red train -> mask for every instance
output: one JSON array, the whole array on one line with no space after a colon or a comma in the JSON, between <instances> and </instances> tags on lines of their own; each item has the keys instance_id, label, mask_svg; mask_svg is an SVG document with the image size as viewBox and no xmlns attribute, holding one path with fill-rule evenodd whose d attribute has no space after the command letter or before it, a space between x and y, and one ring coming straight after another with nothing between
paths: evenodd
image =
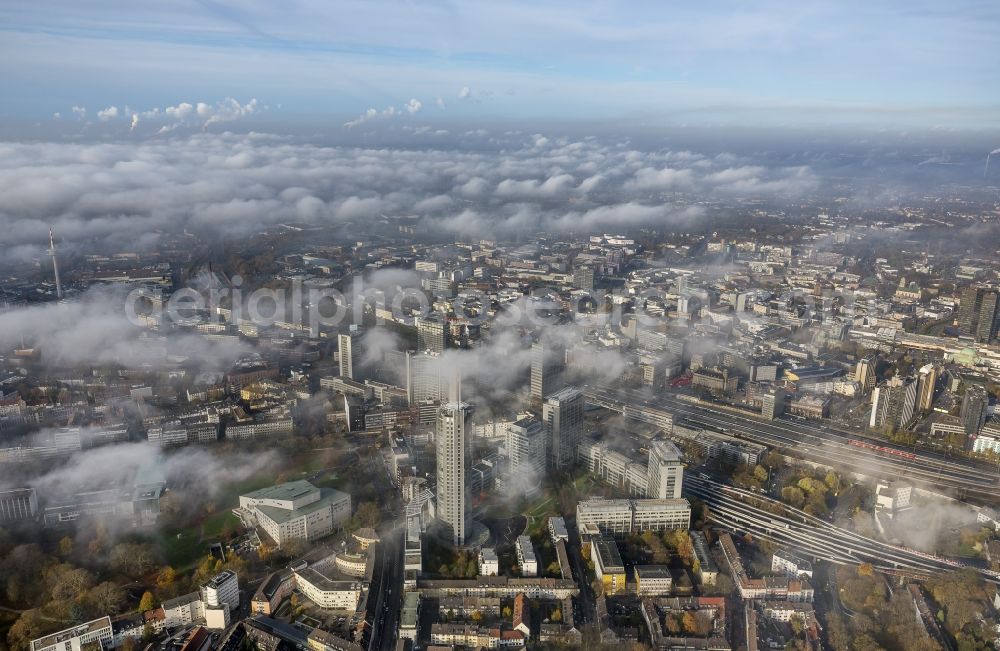
<instances>
[{"instance_id":1,"label":"red train","mask_svg":"<svg viewBox=\"0 0 1000 651\"><path fill-rule=\"evenodd\" d=\"M692 372L686 372L671 381L671 386L675 388L683 386L687 386L691 383L692 379Z\"/></svg>"},{"instance_id":2,"label":"red train","mask_svg":"<svg viewBox=\"0 0 1000 651\"><path fill-rule=\"evenodd\" d=\"M871 443L854 439L849 439L848 443L853 446L872 450L881 453L912 460L917 458L915 454L908 452L883 446L879 446Z\"/></svg>"}]
</instances>

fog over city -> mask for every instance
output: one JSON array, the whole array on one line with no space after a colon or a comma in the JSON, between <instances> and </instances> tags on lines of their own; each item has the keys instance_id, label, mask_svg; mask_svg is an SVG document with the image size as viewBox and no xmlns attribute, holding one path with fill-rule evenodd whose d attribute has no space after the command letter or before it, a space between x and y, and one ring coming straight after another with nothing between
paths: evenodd
<instances>
[{"instance_id":1,"label":"fog over city","mask_svg":"<svg viewBox=\"0 0 1000 651\"><path fill-rule=\"evenodd\" d=\"M442 649L984 651L1000 644L1000 14L983 0L633 1L168 0L161 2L7 0L0 4L0 529L0 651L416 651Z\"/></svg>"}]
</instances>

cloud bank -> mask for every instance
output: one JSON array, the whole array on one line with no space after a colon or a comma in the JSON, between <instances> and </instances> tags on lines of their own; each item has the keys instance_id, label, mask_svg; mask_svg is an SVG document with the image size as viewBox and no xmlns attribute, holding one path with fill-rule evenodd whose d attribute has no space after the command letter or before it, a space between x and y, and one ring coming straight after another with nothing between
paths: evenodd
<instances>
[{"instance_id":1,"label":"cloud bank","mask_svg":"<svg viewBox=\"0 0 1000 651\"><path fill-rule=\"evenodd\" d=\"M647 226L662 227L689 223L705 215L704 201L713 197L791 198L815 190L821 181L808 166L766 166L735 156L709 157L689 152L641 151L628 145L539 135L507 135L500 148L482 133L470 132L439 148L417 147L371 148L320 146L285 137L258 134L204 133L127 142L85 144L41 142L0 144L0 227L5 234L0 249L9 263L41 256L51 226L64 246L90 253L95 249L130 250L154 248L163 233L184 231L239 237L287 222L323 225L390 217L414 218L425 232L488 236L537 231L609 230ZM227 109L180 104L157 113L178 122L223 120L249 109L234 105ZM124 129L129 118L118 115Z\"/></svg>"}]
</instances>

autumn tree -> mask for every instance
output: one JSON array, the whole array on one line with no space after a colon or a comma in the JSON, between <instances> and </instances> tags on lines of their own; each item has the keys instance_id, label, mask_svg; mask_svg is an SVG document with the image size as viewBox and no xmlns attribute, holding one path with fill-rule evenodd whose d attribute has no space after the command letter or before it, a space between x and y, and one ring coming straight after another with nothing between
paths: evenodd
<instances>
[{"instance_id":1,"label":"autumn tree","mask_svg":"<svg viewBox=\"0 0 1000 651\"><path fill-rule=\"evenodd\" d=\"M112 568L133 579L139 578L151 571L156 566L156 555L151 545L140 543L132 543L124 542L114 546L109 555L109 560Z\"/></svg>"},{"instance_id":2,"label":"autumn tree","mask_svg":"<svg viewBox=\"0 0 1000 651\"><path fill-rule=\"evenodd\" d=\"M44 576L47 569L53 564L54 560L43 552L39 545L32 543L13 547L4 557L0 558L0 576L5 579L3 586L8 601L13 604L33 604L39 601L43 594L52 588L49 584L39 580L39 576Z\"/></svg>"},{"instance_id":3,"label":"autumn tree","mask_svg":"<svg viewBox=\"0 0 1000 651\"><path fill-rule=\"evenodd\" d=\"M789 486L782 489L781 494L782 501L794 507L799 508L803 506L805 502L805 494L800 488L793 486Z\"/></svg>"},{"instance_id":4,"label":"autumn tree","mask_svg":"<svg viewBox=\"0 0 1000 651\"><path fill-rule=\"evenodd\" d=\"M172 589L176 580L176 571L171 566L167 565L162 568L157 575L156 582L157 587L162 590L168 590Z\"/></svg>"},{"instance_id":5,"label":"autumn tree","mask_svg":"<svg viewBox=\"0 0 1000 651\"><path fill-rule=\"evenodd\" d=\"M58 553L61 558L68 559L73 553L75 546L74 540L70 536L65 536L58 542Z\"/></svg>"},{"instance_id":6,"label":"autumn tree","mask_svg":"<svg viewBox=\"0 0 1000 651\"><path fill-rule=\"evenodd\" d=\"M109 582L103 582L93 587L86 595L84 601L89 607L90 612L95 616L102 615L116 615L120 613L125 602L125 594L123 589L115 583Z\"/></svg>"},{"instance_id":7,"label":"autumn tree","mask_svg":"<svg viewBox=\"0 0 1000 651\"><path fill-rule=\"evenodd\" d=\"M7 638L12 651L28 651L31 641L40 637L52 628L51 623L47 623L38 609L31 609L23 612L14 624L9 629Z\"/></svg>"},{"instance_id":8,"label":"autumn tree","mask_svg":"<svg viewBox=\"0 0 1000 651\"><path fill-rule=\"evenodd\" d=\"M695 634L698 626L695 614L693 611L685 611L681 618L681 624L683 632L690 635Z\"/></svg>"},{"instance_id":9,"label":"autumn tree","mask_svg":"<svg viewBox=\"0 0 1000 651\"><path fill-rule=\"evenodd\" d=\"M378 525L381 520L381 511L377 503L370 501L365 501L360 503L354 515L353 529L368 527L373 528Z\"/></svg>"},{"instance_id":10,"label":"autumn tree","mask_svg":"<svg viewBox=\"0 0 1000 651\"><path fill-rule=\"evenodd\" d=\"M785 457L776 451L771 451L764 457L763 464L773 471L782 468L785 464Z\"/></svg>"},{"instance_id":11,"label":"autumn tree","mask_svg":"<svg viewBox=\"0 0 1000 651\"><path fill-rule=\"evenodd\" d=\"M143 613L152 610L155 606L155 597L152 592L146 591L142 596L139 605L139 611Z\"/></svg>"},{"instance_id":12,"label":"autumn tree","mask_svg":"<svg viewBox=\"0 0 1000 651\"><path fill-rule=\"evenodd\" d=\"M94 578L91 573L83 569L73 567L67 564L62 564L49 570L46 577L52 586L51 593L52 598L58 602L78 601L94 584Z\"/></svg>"}]
</instances>

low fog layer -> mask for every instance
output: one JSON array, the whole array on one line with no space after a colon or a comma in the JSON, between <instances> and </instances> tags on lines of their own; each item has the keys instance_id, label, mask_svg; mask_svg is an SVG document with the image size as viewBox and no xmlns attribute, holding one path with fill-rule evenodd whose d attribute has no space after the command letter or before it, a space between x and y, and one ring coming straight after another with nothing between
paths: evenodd
<instances>
[{"instance_id":1,"label":"low fog layer","mask_svg":"<svg viewBox=\"0 0 1000 651\"><path fill-rule=\"evenodd\" d=\"M505 147L476 150L449 148L362 148L312 145L276 136L199 134L184 138L98 144L10 143L0 144L0 192L6 197L0 210L0 226L5 234L0 252L8 261L29 259L43 253L49 227L54 228L61 247L153 250L161 233L187 231L239 237L284 222L336 225L350 220L416 216L422 229L461 235L508 234L538 229L562 231L624 228L652 224L685 224L706 214L699 197L793 197L816 190L820 182L808 165L764 165L731 153L711 156L687 151L639 151L626 142L603 144L596 141L538 136L509 136Z\"/></svg>"}]
</instances>

